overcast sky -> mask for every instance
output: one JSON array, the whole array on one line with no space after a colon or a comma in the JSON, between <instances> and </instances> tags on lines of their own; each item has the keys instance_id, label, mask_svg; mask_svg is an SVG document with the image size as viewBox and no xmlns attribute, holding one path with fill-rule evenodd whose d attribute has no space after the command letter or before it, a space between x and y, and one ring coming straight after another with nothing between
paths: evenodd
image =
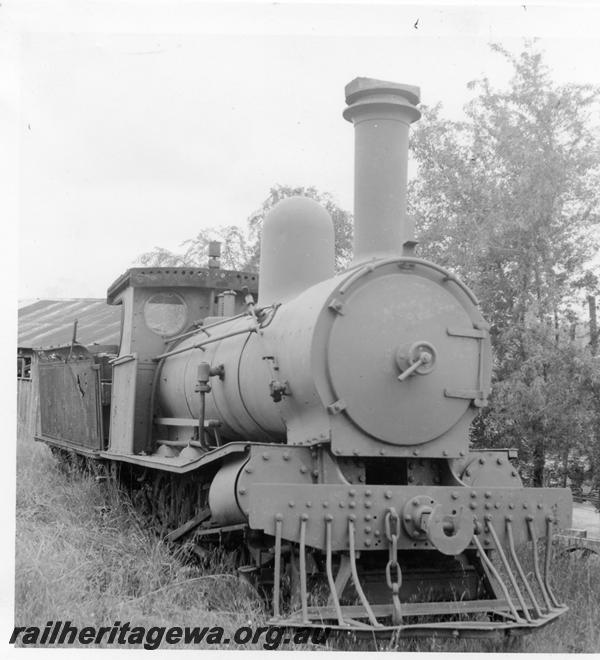
<instances>
[{"instance_id":1,"label":"overcast sky","mask_svg":"<svg viewBox=\"0 0 600 660\"><path fill-rule=\"evenodd\" d=\"M343 207L352 210L353 127L342 119L344 85L359 74L420 86L423 103L442 103L448 117L460 118L462 105L470 98L466 82L486 74L496 85L506 85L511 67L488 48L489 41L499 41L516 53L526 37L538 37L556 81L600 84L600 8L596 7L517 5L498 7L409 6L364 4L299 5L251 3L213 5L185 2L22 3L17 6L3 0L2 12L8 4L10 40L2 47L14 65L13 95L0 105L3 117L17 117L18 298L103 297L109 284L144 252L156 246L177 250L180 243L207 226L245 222L274 184L311 185L332 193Z\"/></svg>"}]
</instances>

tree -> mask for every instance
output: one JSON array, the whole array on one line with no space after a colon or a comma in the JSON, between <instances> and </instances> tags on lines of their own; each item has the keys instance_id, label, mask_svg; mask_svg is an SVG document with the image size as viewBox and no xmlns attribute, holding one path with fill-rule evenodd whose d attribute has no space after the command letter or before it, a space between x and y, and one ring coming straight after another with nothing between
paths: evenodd
<instances>
[{"instance_id":1,"label":"tree","mask_svg":"<svg viewBox=\"0 0 600 660\"><path fill-rule=\"evenodd\" d=\"M490 323L496 358L491 406L473 427L474 441L515 441L531 464L531 480L538 485L544 482L546 459L559 451L572 430L579 427L588 444L594 435L589 411L590 401L582 395L579 379L562 379L561 374L572 373L577 359L590 366L591 355L573 352L568 327L573 323L584 292L596 293L599 279L585 266L597 247L592 231L600 221L600 179L598 130L589 120L600 96L592 86L554 84L535 44L530 44L516 57L497 44L491 47L513 66L513 76L506 90L496 90L488 78L468 84L475 96L465 109L465 120L458 123L442 119L440 106L424 110L424 117L413 133L412 148L420 171L408 194L420 233L421 253L458 272L478 295ZM560 409L562 422L553 413Z\"/></svg>"},{"instance_id":2,"label":"tree","mask_svg":"<svg viewBox=\"0 0 600 660\"><path fill-rule=\"evenodd\" d=\"M152 251L144 253L137 258L137 262L145 266L198 267L206 266L209 259L208 250L210 241L219 241L221 245L221 266L226 269L237 270L256 270L252 266L256 246L254 241L249 237L248 231L234 224L202 230L193 238L184 241L181 246L185 248L184 252L178 254L160 247L155 247Z\"/></svg>"},{"instance_id":3,"label":"tree","mask_svg":"<svg viewBox=\"0 0 600 660\"><path fill-rule=\"evenodd\" d=\"M210 228L202 231L194 238L183 241L182 246L186 248L183 253L178 254L159 247L138 257L137 261L146 266L204 266L208 261L208 246L210 241L217 240L221 242L221 266L227 269L257 271L260 258L260 240L263 221L268 212L281 200L296 195L309 197L320 203L331 215L334 226L336 258L336 267L341 270L350 260L352 247L352 217L350 213L340 208L331 194L318 191L315 187L294 187L277 184L270 189L269 194L260 207L249 216L245 228L233 225Z\"/></svg>"}]
</instances>

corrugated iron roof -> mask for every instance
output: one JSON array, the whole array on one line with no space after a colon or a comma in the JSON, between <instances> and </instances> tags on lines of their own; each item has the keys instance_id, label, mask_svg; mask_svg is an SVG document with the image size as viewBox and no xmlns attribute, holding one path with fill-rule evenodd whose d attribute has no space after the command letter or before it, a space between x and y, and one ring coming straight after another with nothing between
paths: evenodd
<instances>
[{"instance_id":1,"label":"corrugated iron roof","mask_svg":"<svg viewBox=\"0 0 600 660\"><path fill-rule=\"evenodd\" d=\"M18 348L47 348L69 344L72 339L74 321L78 320L77 333L77 342L87 346L94 344L105 345L119 345L122 307L118 306L108 305L104 299L66 299L61 300L40 300L20 308L18 312Z\"/></svg>"}]
</instances>

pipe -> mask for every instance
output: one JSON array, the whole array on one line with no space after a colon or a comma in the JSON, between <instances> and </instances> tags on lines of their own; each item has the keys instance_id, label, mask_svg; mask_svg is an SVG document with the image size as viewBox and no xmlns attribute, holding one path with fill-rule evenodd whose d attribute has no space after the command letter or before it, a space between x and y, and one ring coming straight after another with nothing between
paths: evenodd
<instances>
[{"instance_id":1,"label":"pipe","mask_svg":"<svg viewBox=\"0 0 600 660\"><path fill-rule=\"evenodd\" d=\"M347 105L343 113L344 118L355 125L354 235L354 264L377 258L403 255L403 242L411 239L406 230L406 204L409 125L420 118L421 114L415 105L419 103L420 91L418 87L366 78L356 78L345 87Z\"/></svg>"},{"instance_id":2,"label":"pipe","mask_svg":"<svg viewBox=\"0 0 600 660\"><path fill-rule=\"evenodd\" d=\"M251 327L236 331L235 331L205 340L201 342L168 352L160 354L154 358L154 361L159 361L166 358L186 352L193 349L202 349L206 345L224 340L225 339L242 334L248 334L257 332L258 327ZM200 332L201 328L197 330Z\"/></svg>"}]
</instances>

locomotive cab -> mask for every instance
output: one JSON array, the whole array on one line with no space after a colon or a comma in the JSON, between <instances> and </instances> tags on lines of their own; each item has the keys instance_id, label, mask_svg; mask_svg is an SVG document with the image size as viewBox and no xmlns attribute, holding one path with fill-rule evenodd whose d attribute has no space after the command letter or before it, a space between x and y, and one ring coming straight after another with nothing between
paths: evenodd
<instances>
[{"instance_id":1,"label":"locomotive cab","mask_svg":"<svg viewBox=\"0 0 600 660\"><path fill-rule=\"evenodd\" d=\"M244 307L244 292L257 292L257 276L253 273L230 271L214 267L205 269L165 268L131 268L108 289L107 300L111 304L123 305L123 329L119 354L113 362L113 406L111 412L111 431L109 451L124 455L151 454L156 449L156 435L177 442L184 437L189 440L194 431L195 420L165 419L157 422L153 415L156 388L160 377L157 357L171 344L182 336L196 332L208 334L204 326L238 314Z\"/></svg>"}]
</instances>

